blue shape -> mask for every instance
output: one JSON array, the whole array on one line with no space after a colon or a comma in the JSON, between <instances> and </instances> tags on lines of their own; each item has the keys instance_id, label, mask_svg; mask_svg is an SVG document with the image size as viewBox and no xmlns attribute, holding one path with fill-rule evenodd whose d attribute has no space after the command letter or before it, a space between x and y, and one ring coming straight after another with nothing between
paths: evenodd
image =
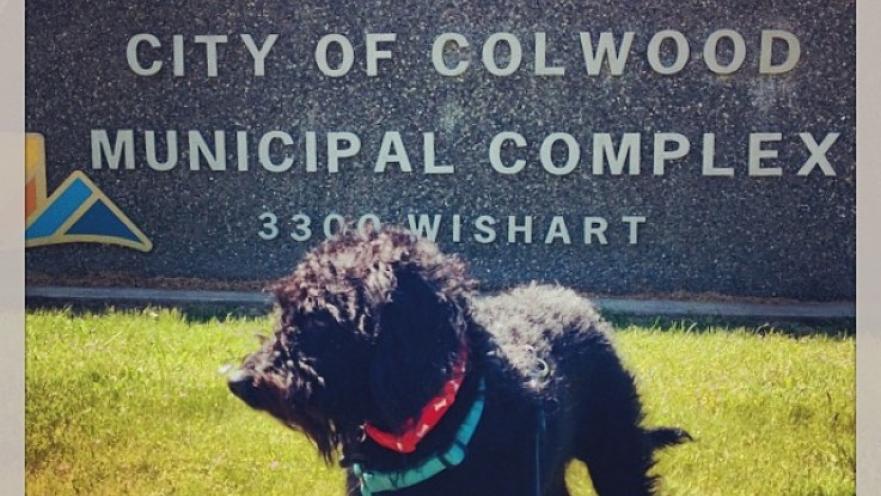
<instances>
[{"instance_id":1,"label":"blue shape","mask_svg":"<svg viewBox=\"0 0 881 496\"><path fill-rule=\"evenodd\" d=\"M141 241L107 206L101 199L92 205L66 232L67 235L97 235L115 237L127 239L137 242Z\"/></svg>"},{"instance_id":2,"label":"blue shape","mask_svg":"<svg viewBox=\"0 0 881 496\"><path fill-rule=\"evenodd\" d=\"M92 194L91 188L78 178L69 184L67 188L49 205L26 231L25 239L48 237L54 234L57 230Z\"/></svg>"}]
</instances>

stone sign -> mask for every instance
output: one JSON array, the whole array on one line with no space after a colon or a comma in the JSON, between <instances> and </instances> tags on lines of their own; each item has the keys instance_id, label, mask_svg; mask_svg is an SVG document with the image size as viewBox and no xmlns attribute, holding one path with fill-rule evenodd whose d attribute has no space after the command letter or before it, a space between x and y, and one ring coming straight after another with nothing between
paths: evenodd
<instances>
[{"instance_id":1,"label":"stone sign","mask_svg":"<svg viewBox=\"0 0 881 496\"><path fill-rule=\"evenodd\" d=\"M362 225L400 223L465 256L487 290L534 280L561 282L595 294L759 297L810 300L853 300L855 293L855 10L854 1L707 2L698 0L530 2L481 1L457 2L116 2L91 0L66 4L38 0L27 2L27 115L28 143L27 268L30 285L155 286L251 288L290 270L302 253L349 221Z\"/></svg>"}]
</instances>

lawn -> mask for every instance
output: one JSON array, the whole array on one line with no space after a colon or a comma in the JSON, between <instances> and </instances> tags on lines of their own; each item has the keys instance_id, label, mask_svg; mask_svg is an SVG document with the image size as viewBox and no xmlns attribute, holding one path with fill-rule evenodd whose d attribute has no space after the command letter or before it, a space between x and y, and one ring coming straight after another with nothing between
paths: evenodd
<instances>
[{"instance_id":1,"label":"lawn","mask_svg":"<svg viewBox=\"0 0 881 496\"><path fill-rule=\"evenodd\" d=\"M324 466L305 439L246 407L227 392L219 367L236 361L257 344L253 334L270 329L269 320L235 318L197 322L170 311L150 310L87 315L56 311L29 312L27 319L26 483L28 495L292 495L300 496L342 494L341 470ZM848 495L854 493L855 449L854 339L850 337L807 336L802 338L752 332L748 329L716 329L698 333L679 328L626 327L616 333L619 350L636 375L647 408L647 423L683 426L695 436L696 442L664 452L656 470L664 475L663 495ZM593 495L583 466L572 465L568 476L574 495Z\"/></svg>"}]
</instances>

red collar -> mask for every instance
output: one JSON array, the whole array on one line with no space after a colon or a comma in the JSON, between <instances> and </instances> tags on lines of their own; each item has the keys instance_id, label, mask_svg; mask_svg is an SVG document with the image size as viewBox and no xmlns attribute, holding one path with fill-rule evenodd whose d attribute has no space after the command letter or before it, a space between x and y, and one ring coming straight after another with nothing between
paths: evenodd
<instances>
[{"instance_id":1,"label":"red collar","mask_svg":"<svg viewBox=\"0 0 881 496\"><path fill-rule=\"evenodd\" d=\"M446 381L438 395L433 398L424 406L418 419L410 418L405 422L403 432L399 434L385 432L368 423L364 423L364 432L376 443L386 448L402 453L411 453L415 451L417 445L439 422L455 401L457 393L460 388L465 375L467 360L467 347L463 346L453 367L452 377Z\"/></svg>"}]
</instances>

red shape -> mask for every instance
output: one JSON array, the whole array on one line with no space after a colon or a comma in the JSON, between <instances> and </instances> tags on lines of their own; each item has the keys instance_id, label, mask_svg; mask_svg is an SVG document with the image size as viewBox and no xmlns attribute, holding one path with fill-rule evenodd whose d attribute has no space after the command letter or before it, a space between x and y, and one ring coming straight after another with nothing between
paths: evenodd
<instances>
[{"instance_id":1,"label":"red shape","mask_svg":"<svg viewBox=\"0 0 881 496\"><path fill-rule=\"evenodd\" d=\"M417 445L439 422L455 401L457 393L464 379L467 361L467 347L463 346L453 367L453 376L445 382L439 394L433 398L424 406L418 419L409 419L405 422L403 432L397 435L380 430L369 423L364 423L364 431L374 442L386 448L403 453L411 453L415 450Z\"/></svg>"}]
</instances>

